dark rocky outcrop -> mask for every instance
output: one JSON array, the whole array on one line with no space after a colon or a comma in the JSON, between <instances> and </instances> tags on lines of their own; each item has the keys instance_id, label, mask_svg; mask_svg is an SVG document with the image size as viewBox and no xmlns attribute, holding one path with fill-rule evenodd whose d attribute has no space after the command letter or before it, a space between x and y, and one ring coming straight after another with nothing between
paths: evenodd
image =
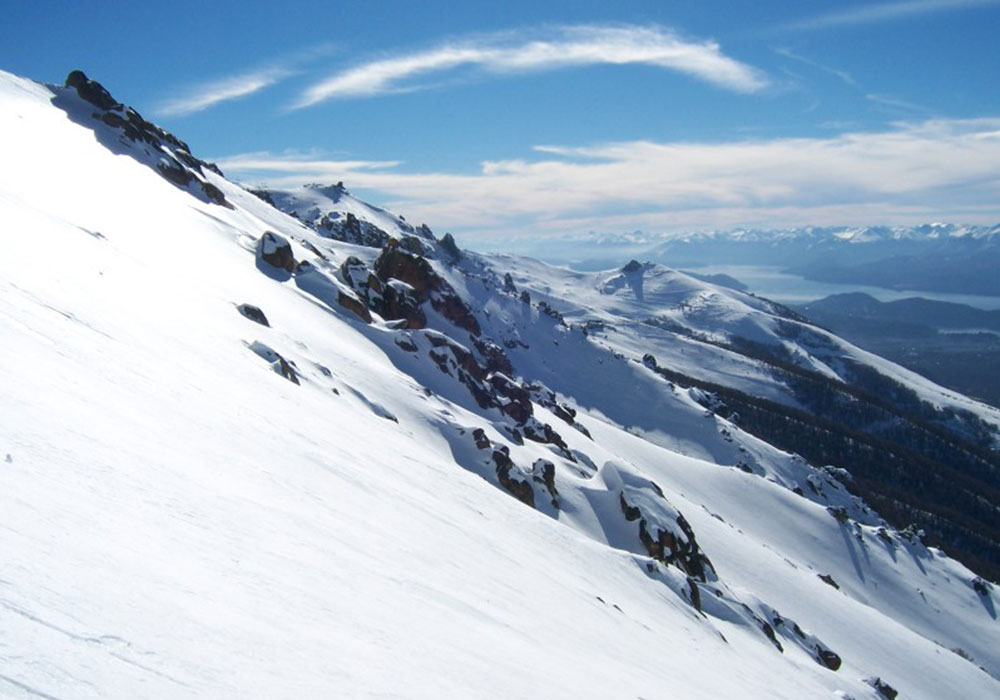
<instances>
[{"instance_id":1,"label":"dark rocky outcrop","mask_svg":"<svg viewBox=\"0 0 1000 700\"><path fill-rule=\"evenodd\" d=\"M875 677L868 680L868 683L880 694L887 700L895 700L898 695L898 691L879 677Z\"/></svg>"},{"instance_id":2,"label":"dark rocky outcrop","mask_svg":"<svg viewBox=\"0 0 1000 700\"><path fill-rule=\"evenodd\" d=\"M578 461L569 449L567 444L560 434L553 429L549 424L540 422L537 418L532 417L526 421L522 427L524 437L536 442L552 445L563 457L572 462Z\"/></svg>"},{"instance_id":3,"label":"dark rocky outcrop","mask_svg":"<svg viewBox=\"0 0 1000 700\"><path fill-rule=\"evenodd\" d=\"M477 336L481 335L481 329L477 319L471 310L459 296L450 290L431 295L431 303L432 307L455 325Z\"/></svg>"},{"instance_id":4,"label":"dark rocky outcrop","mask_svg":"<svg viewBox=\"0 0 1000 700\"><path fill-rule=\"evenodd\" d=\"M455 241L451 233L447 233L440 239L440 247L447 255L451 262L456 262L463 256Z\"/></svg>"},{"instance_id":5,"label":"dark rocky outcrop","mask_svg":"<svg viewBox=\"0 0 1000 700\"><path fill-rule=\"evenodd\" d=\"M271 327L264 313L259 307L245 303L239 305L236 307L240 314L249 319L266 327Z\"/></svg>"},{"instance_id":6,"label":"dark rocky outcrop","mask_svg":"<svg viewBox=\"0 0 1000 700\"><path fill-rule=\"evenodd\" d=\"M532 476L533 480L545 486L550 496L552 507L559 508L558 495L558 491L555 485L555 465L551 461L542 459L537 459L532 467Z\"/></svg>"},{"instance_id":7,"label":"dark rocky outcrop","mask_svg":"<svg viewBox=\"0 0 1000 700\"><path fill-rule=\"evenodd\" d=\"M406 352L414 353L418 352L419 348L412 340L408 334L403 333L395 334L394 341L395 345Z\"/></svg>"},{"instance_id":8,"label":"dark rocky outcrop","mask_svg":"<svg viewBox=\"0 0 1000 700\"><path fill-rule=\"evenodd\" d=\"M268 231L260 238L257 245L257 253L261 260L274 267L290 273L295 270L296 264L291 245L287 239L278 234Z\"/></svg>"},{"instance_id":9,"label":"dark rocky outcrop","mask_svg":"<svg viewBox=\"0 0 1000 700\"><path fill-rule=\"evenodd\" d=\"M501 347L492 341L476 338L473 343L482 360L485 367L488 372L499 372L508 376L513 376L513 369L509 358Z\"/></svg>"},{"instance_id":10,"label":"dark rocky outcrop","mask_svg":"<svg viewBox=\"0 0 1000 700\"><path fill-rule=\"evenodd\" d=\"M528 473L511 461L509 447L491 441L482 428L477 428L472 433L473 442L478 450L489 450L498 483L506 491L528 506L535 508L537 503L534 483L546 491L539 490L539 494L547 494L552 507L559 509L558 492L555 482L555 465L549 460L537 459Z\"/></svg>"},{"instance_id":11,"label":"dark rocky outcrop","mask_svg":"<svg viewBox=\"0 0 1000 700\"><path fill-rule=\"evenodd\" d=\"M839 590L840 586L836 582L832 576L828 574L818 574L818 577L825 583L835 589Z\"/></svg>"},{"instance_id":12,"label":"dark rocky outcrop","mask_svg":"<svg viewBox=\"0 0 1000 700\"><path fill-rule=\"evenodd\" d=\"M500 402L500 411L510 417L518 424L524 424L531 418L533 411L530 395L524 388L502 373L495 372L489 375L489 384L494 390L496 394L507 400Z\"/></svg>"},{"instance_id":13,"label":"dark rocky outcrop","mask_svg":"<svg viewBox=\"0 0 1000 700\"><path fill-rule=\"evenodd\" d=\"M300 382L293 363L287 360L281 355L265 344L259 341L255 341L249 345L250 350L271 364L272 369L283 377L295 384L299 386Z\"/></svg>"},{"instance_id":14,"label":"dark rocky outcrop","mask_svg":"<svg viewBox=\"0 0 1000 700\"><path fill-rule=\"evenodd\" d=\"M560 325L566 326L563 315L544 301L540 301L537 305L538 310L543 314L552 318ZM524 294L526 293L522 293L522 301Z\"/></svg>"},{"instance_id":15,"label":"dark rocky outcrop","mask_svg":"<svg viewBox=\"0 0 1000 700\"><path fill-rule=\"evenodd\" d=\"M268 191L263 189L259 189L247 188L247 191L273 207L277 208L275 203L273 199Z\"/></svg>"},{"instance_id":16,"label":"dark rocky outcrop","mask_svg":"<svg viewBox=\"0 0 1000 700\"><path fill-rule=\"evenodd\" d=\"M108 137L93 120L83 124L94 130L98 140L113 151L127 153L156 170L171 183L209 201L224 206L230 206L220 188L205 179L205 169L222 176L221 171L214 165L193 156L188 145L169 132L146 120L135 110L118 102L101 84L88 78L82 71L74 70L66 77L65 86L76 91L78 96L96 109L89 117L114 130L115 137ZM72 119L79 121L79 116L57 96L53 103L64 108ZM145 147L140 151L130 147L140 143ZM188 185L197 182L197 189L191 192Z\"/></svg>"},{"instance_id":17,"label":"dark rocky outcrop","mask_svg":"<svg viewBox=\"0 0 1000 700\"><path fill-rule=\"evenodd\" d=\"M347 212L345 216L340 216L339 212L330 212L312 223L313 228L321 235L338 240L362 246L379 248L387 244L391 237L386 231L367 221L360 220L352 213Z\"/></svg>"},{"instance_id":18,"label":"dark rocky outcrop","mask_svg":"<svg viewBox=\"0 0 1000 700\"><path fill-rule=\"evenodd\" d=\"M817 645L814 649L817 661L828 668L833 671L837 671L842 664L842 660L840 656L831 650L827 648Z\"/></svg>"},{"instance_id":19,"label":"dark rocky outcrop","mask_svg":"<svg viewBox=\"0 0 1000 700\"><path fill-rule=\"evenodd\" d=\"M194 174L175 159L168 156L162 156L158 161L156 165L157 169L164 178L176 185L182 187L186 187L195 178Z\"/></svg>"},{"instance_id":20,"label":"dark rocky outcrop","mask_svg":"<svg viewBox=\"0 0 1000 700\"><path fill-rule=\"evenodd\" d=\"M621 270L626 273L632 273L640 271L643 265L634 259L628 262Z\"/></svg>"},{"instance_id":21,"label":"dark rocky outcrop","mask_svg":"<svg viewBox=\"0 0 1000 700\"><path fill-rule=\"evenodd\" d=\"M849 519L849 514L844 506L829 506L827 509L828 513L840 523L846 523Z\"/></svg>"},{"instance_id":22,"label":"dark rocky outcrop","mask_svg":"<svg viewBox=\"0 0 1000 700\"><path fill-rule=\"evenodd\" d=\"M65 85L76 89L81 98L103 110L108 110L122 107L122 105L113 99L109 92L99 82L89 79L83 71L73 70L67 76Z\"/></svg>"},{"instance_id":23,"label":"dark rocky outcrop","mask_svg":"<svg viewBox=\"0 0 1000 700\"><path fill-rule=\"evenodd\" d=\"M510 459L508 450L505 446L493 451L491 457L496 466L496 473L500 485L519 500L531 507L535 508L534 493L530 481L526 480Z\"/></svg>"},{"instance_id":24,"label":"dark rocky outcrop","mask_svg":"<svg viewBox=\"0 0 1000 700\"><path fill-rule=\"evenodd\" d=\"M360 319L366 323L372 323L372 318L369 309L362 301L352 294L346 293L343 291L339 291L337 301L340 306L351 311Z\"/></svg>"},{"instance_id":25,"label":"dark rocky outcrop","mask_svg":"<svg viewBox=\"0 0 1000 700\"><path fill-rule=\"evenodd\" d=\"M426 316L411 286L400 280L389 278L384 286L380 297L370 296L369 298L375 310L387 320L403 320L402 328L417 329L425 328L427 324Z\"/></svg>"},{"instance_id":26,"label":"dark rocky outcrop","mask_svg":"<svg viewBox=\"0 0 1000 700\"><path fill-rule=\"evenodd\" d=\"M440 291L445 283L443 279L435 273L429 262L421 256L410 253L400 248L398 243L395 239L391 239L374 263L374 271L379 278L384 281L392 278L405 282L413 288L416 298L421 303L428 300L432 292Z\"/></svg>"},{"instance_id":27,"label":"dark rocky outcrop","mask_svg":"<svg viewBox=\"0 0 1000 700\"><path fill-rule=\"evenodd\" d=\"M639 521L639 537L650 557L666 564L677 566L686 574L702 582L715 578L715 571L707 557L702 553L696 541L693 531L683 515L678 514L674 520L676 527L665 527L665 522L670 519L662 514L647 513L639 502L630 502L625 490L619 492L619 504L627 521ZM652 489L662 500L661 491ZM670 509L664 507L665 513Z\"/></svg>"},{"instance_id":28,"label":"dark rocky outcrop","mask_svg":"<svg viewBox=\"0 0 1000 700\"><path fill-rule=\"evenodd\" d=\"M503 289L504 291L511 294L517 294L517 289L512 278L511 273L507 272L504 274Z\"/></svg>"},{"instance_id":29,"label":"dark rocky outcrop","mask_svg":"<svg viewBox=\"0 0 1000 700\"><path fill-rule=\"evenodd\" d=\"M478 322L472 311L456 293L449 283L436 273L431 265L423 256L403 249L397 240L391 239L374 263L374 270L377 277L384 282L394 279L404 282L412 289L413 296L418 304L429 300L433 308L458 327L467 330L475 336L479 336L482 332Z\"/></svg>"}]
</instances>

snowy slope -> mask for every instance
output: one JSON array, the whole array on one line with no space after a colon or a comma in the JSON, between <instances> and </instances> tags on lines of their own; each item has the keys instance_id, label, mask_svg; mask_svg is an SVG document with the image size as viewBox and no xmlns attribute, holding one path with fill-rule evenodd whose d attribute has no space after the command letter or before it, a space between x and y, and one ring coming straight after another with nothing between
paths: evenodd
<instances>
[{"instance_id":1,"label":"snowy slope","mask_svg":"<svg viewBox=\"0 0 1000 700\"><path fill-rule=\"evenodd\" d=\"M751 697L879 697L871 679L879 676L907 698L990 697L1000 693L1000 635L994 587L978 593L968 568L890 529L880 538L877 517L833 479L711 414L693 396L623 355L626 340L600 341L486 285L502 258L430 263L475 310L483 337L505 344L518 375L559 391L557 401L533 393L531 420L517 422L501 407L482 407L461 380L464 349L476 340L447 305L424 304L428 329L403 329L372 311L371 325L342 301L357 291L340 269L350 256L374 268L380 252L320 235L207 168L182 188L160 174L157 147L117 141L114 126L84 121L89 108L71 91L0 74L0 330L4 388L0 400L0 695L7 697ZM655 269L663 284L631 299L614 277L584 278L517 260L513 281L572 313L615 320L624 339L642 303L666 307L670 295L722 294L717 289ZM715 310L709 300L696 318L707 333L749 321L767 339L770 320L750 299ZM676 557L652 555L639 529L669 534ZM738 362L730 372L781 397L781 386ZM554 425L562 441L515 440L513 430ZM290 270L268 263L287 238L297 264ZM238 313L239 303L261 308L268 327ZM803 499L790 489L810 480L823 492ZM839 669L818 662L816 649L836 652ZM691 367L708 358L702 345L692 346ZM830 505L850 510L850 520L831 518ZM216 187L224 198L206 197L201 181ZM556 414L571 403L577 414L568 421ZM927 387L934 400L961 402ZM751 473L731 467L743 458Z\"/></svg>"}]
</instances>

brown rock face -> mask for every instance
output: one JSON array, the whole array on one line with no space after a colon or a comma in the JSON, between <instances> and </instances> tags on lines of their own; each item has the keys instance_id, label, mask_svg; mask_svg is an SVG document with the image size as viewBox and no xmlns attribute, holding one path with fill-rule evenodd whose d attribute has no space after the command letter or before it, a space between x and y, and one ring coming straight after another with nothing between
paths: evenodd
<instances>
[{"instance_id":1,"label":"brown rock face","mask_svg":"<svg viewBox=\"0 0 1000 700\"><path fill-rule=\"evenodd\" d=\"M257 249L259 255L263 261L277 268L285 270L290 273L295 269L296 265L291 246L288 240L278 234L269 231L264 233L258 242Z\"/></svg>"},{"instance_id":2,"label":"brown rock face","mask_svg":"<svg viewBox=\"0 0 1000 700\"><path fill-rule=\"evenodd\" d=\"M393 238L374 262L375 272L380 279L384 281L394 278L406 283L412 288L419 303L425 301L429 298L431 291L440 291L443 281L433 270L430 264L422 257L406 252L400 248Z\"/></svg>"},{"instance_id":3,"label":"brown rock face","mask_svg":"<svg viewBox=\"0 0 1000 700\"><path fill-rule=\"evenodd\" d=\"M500 485L519 500L531 507L535 508L534 491L530 482L517 479L513 477L513 473L517 471L507 453L502 450L495 450L491 456L496 466L496 472Z\"/></svg>"},{"instance_id":4,"label":"brown rock face","mask_svg":"<svg viewBox=\"0 0 1000 700\"><path fill-rule=\"evenodd\" d=\"M371 323L372 319L371 315L367 307L356 297L339 291L337 301L340 306L351 311L366 323Z\"/></svg>"},{"instance_id":5,"label":"brown rock face","mask_svg":"<svg viewBox=\"0 0 1000 700\"><path fill-rule=\"evenodd\" d=\"M624 492L620 492L620 506L627 521L639 520L639 538L651 557L666 564L674 564L689 576L702 582L707 582L710 573L714 578L714 569L708 559L701 551L695 539L694 532L681 514L676 519L677 531L662 530L658 527L650 527L647 522L647 516L639 506L629 503ZM662 494L656 486L657 493Z\"/></svg>"},{"instance_id":6,"label":"brown rock face","mask_svg":"<svg viewBox=\"0 0 1000 700\"><path fill-rule=\"evenodd\" d=\"M407 251L396 239L391 239L374 263L374 271L378 278L384 282L393 279L406 283L411 289L418 305L430 299L432 307L457 326L466 330L478 337L482 332L477 320L471 310L448 283L436 273L428 261L418 253ZM423 326L413 325L414 328ZM418 239L411 239L419 243Z\"/></svg>"},{"instance_id":7,"label":"brown rock face","mask_svg":"<svg viewBox=\"0 0 1000 700\"><path fill-rule=\"evenodd\" d=\"M477 337L481 334L481 327L472 312L461 299L458 295L452 292L439 292L431 296L431 306L446 318L460 328L467 330Z\"/></svg>"}]
</instances>

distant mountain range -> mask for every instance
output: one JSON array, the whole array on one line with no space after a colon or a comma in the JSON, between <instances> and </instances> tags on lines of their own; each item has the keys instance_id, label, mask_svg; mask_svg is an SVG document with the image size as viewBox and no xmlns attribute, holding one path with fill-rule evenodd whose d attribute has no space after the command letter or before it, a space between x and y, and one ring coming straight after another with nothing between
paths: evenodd
<instances>
[{"instance_id":1,"label":"distant mountain range","mask_svg":"<svg viewBox=\"0 0 1000 700\"><path fill-rule=\"evenodd\" d=\"M899 290L914 290L1000 296L1000 224L986 226L932 223L914 226L810 227L779 229L741 229L661 235L638 232L618 234L594 234L590 237L565 238L548 241L531 252L556 263L568 263L579 269L599 269L624 255L680 267L696 267L708 265L753 265L776 266L807 279L825 282L873 286Z\"/></svg>"}]
</instances>

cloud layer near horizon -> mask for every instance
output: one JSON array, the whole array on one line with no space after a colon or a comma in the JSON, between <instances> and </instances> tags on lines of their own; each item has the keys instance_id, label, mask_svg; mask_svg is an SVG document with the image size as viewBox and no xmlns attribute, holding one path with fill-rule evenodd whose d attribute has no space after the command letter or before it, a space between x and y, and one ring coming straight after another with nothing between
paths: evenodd
<instances>
[{"instance_id":1,"label":"cloud layer near horizon","mask_svg":"<svg viewBox=\"0 0 1000 700\"><path fill-rule=\"evenodd\" d=\"M375 199L412 219L472 235L554 234L641 229L664 231L769 223L773 225L876 223L913 223L919 220L949 218L971 222L1000 220L1000 118L968 120L930 120L918 123L899 123L887 131L845 133L827 138L793 138L706 143L629 141L584 147L539 146L536 159L483 162L478 173L403 172L395 162L333 161L309 156L248 154L221 159L219 163L229 174L279 187L342 180L350 187L376 193Z\"/></svg>"},{"instance_id":2,"label":"cloud layer near horizon","mask_svg":"<svg viewBox=\"0 0 1000 700\"><path fill-rule=\"evenodd\" d=\"M530 32L534 37L526 40L523 33L501 33L457 40L428 49L369 61L338 72L308 87L301 95L295 107L308 107L330 99L369 97L382 94L414 91L423 87L412 80L459 69L478 69L481 73L506 74L547 71L574 66L644 64L680 72L730 90L753 93L769 83L760 71L723 54L716 43L709 41L689 41L661 27L619 26L568 26Z\"/></svg>"}]
</instances>

